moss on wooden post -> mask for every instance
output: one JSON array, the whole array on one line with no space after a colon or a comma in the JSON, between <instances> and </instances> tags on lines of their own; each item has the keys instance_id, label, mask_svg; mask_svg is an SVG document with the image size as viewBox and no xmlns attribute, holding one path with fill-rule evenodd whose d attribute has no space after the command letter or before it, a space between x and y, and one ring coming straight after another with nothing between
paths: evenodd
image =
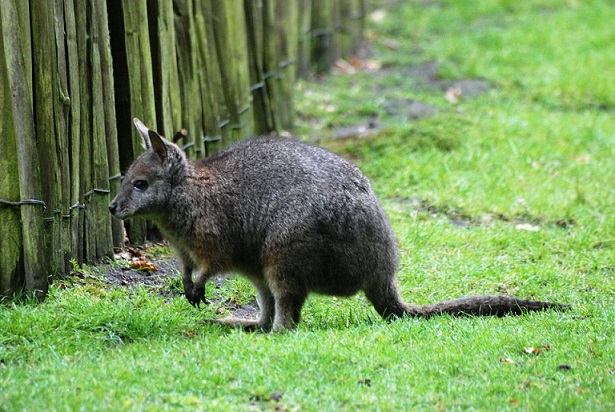
<instances>
[{"instance_id":1,"label":"moss on wooden post","mask_svg":"<svg viewBox=\"0 0 615 412\"><path fill-rule=\"evenodd\" d=\"M64 0L65 33L68 82L67 86L70 112L68 128L69 132L67 137L69 144L68 149L70 182L68 204L63 206L68 208L70 224L71 251L70 256L80 262L83 261L83 232L78 229L82 220L80 216L81 205L80 190L81 183L80 174L80 166L81 160L80 156L81 136L80 130L81 118L81 101L79 81L79 67L75 10L73 0Z\"/></svg>"},{"instance_id":2,"label":"moss on wooden post","mask_svg":"<svg viewBox=\"0 0 615 412\"><path fill-rule=\"evenodd\" d=\"M16 202L20 201L19 183L19 171L16 136L13 118L13 108L11 102L11 92L9 87L4 48L3 36L0 31L0 148L3 154L0 158L0 184L0 200ZM0 295L10 295L20 291L24 283L22 244L22 234L19 207L5 203L0 203L0 260Z\"/></svg>"},{"instance_id":3,"label":"moss on wooden post","mask_svg":"<svg viewBox=\"0 0 615 412\"><path fill-rule=\"evenodd\" d=\"M311 59L316 70L323 71L327 71L333 64L335 60L334 39L334 29L333 25L334 19L334 15L336 4L328 0L312 0L311 21L311 32L312 36Z\"/></svg>"},{"instance_id":4,"label":"moss on wooden post","mask_svg":"<svg viewBox=\"0 0 615 412\"><path fill-rule=\"evenodd\" d=\"M265 28L265 12L267 8L263 7L263 3L249 0L245 0L244 5L246 17L246 26L247 30L250 34L247 38L251 88L253 101L253 111L255 134L264 134L276 129L265 76L265 50L264 40L266 37L264 33Z\"/></svg>"},{"instance_id":5,"label":"moss on wooden post","mask_svg":"<svg viewBox=\"0 0 615 412\"><path fill-rule=\"evenodd\" d=\"M16 149L19 172L19 180L20 200L40 200L41 190L39 163L35 133L32 94L32 81L23 68L32 67L30 44L30 28L28 2L0 2L1 27L4 43L4 54L7 70L7 79L12 98L12 108L15 131L18 136ZM43 206L32 201L20 207L21 214L25 280L26 289L34 292L37 299L45 299L48 287L48 257L44 253L45 247L43 225Z\"/></svg>"},{"instance_id":6,"label":"moss on wooden post","mask_svg":"<svg viewBox=\"0 0 615 412\"><path fill-rule=\"evenodd\" d=\"M187 153L193 158L199 157L203 150L203 146L200 137L203 133L200 105L201 98L200 93L197 37L195 28L194 17L195 4L194 0L178 0L174 3L175 11L175 32L177 43L177 66L181 91L182 117L182 126L188 130L188 136L184 139L184 143L187 147Z\"/></svg>"},{"instance_id":7,"label":"moss on wooden post","mask_svg":"<svg viewBox=\"0 0 615 412\"><path fill-rule=\"evenodd\" d=\"M148 26L147 6L145 1L121 0L125 35L124 37L127 66L131 117L137 117L154 130L157 129L151 53ZM142 243L146 240L147 224L144 218L132 218L128 226L128 235L132 243ZM130 131L132 138L132 158L136 157L142 151L141 144L141 137L131 123Z\"/></svg>"},{"instance_id":8,"label":"moss on wooden post","mask_svg":"<svg viewBox=\"0 0 615 412\"><path fill-rule=\"evenodd\" d=\"M101 20L106 18L106 8L102 2L93 2L91 31L90 36L90 53L92 72L91 82L92 104L92 142L91 161L93 166L92 171L92 198L91 207L95 208L93 222L96 226L95 233L96 255L97 259L107 256L111 256L113 244L111 227L112 219L107 207L110 201L109 172L109 154L114 153L107 145L107 125L105 99L105 85L103 81L103 73L110 67L102 67L101 56L107 46L108 39L103 34L107 32L106 25ZM109 82L108 73L105 79Z\"/></svg>"},{"instance_id":9,"label":"moss on wooden post","mask_svg":"<svg viewBox=\"0 0 615 412\"><path fill-rule=\"evenodd\" d=\"M228 139L229 132L228 123L229 113L226 104L220 66L216 49L214 23L215 17L213 13L211 0L205 0L198 2L200 6L196 15L196 29L198 33L199 44L199 63L202 70L200 78L201 94L201 102L203 114L203 124L205 136L211 139L221 138L223 143L213 143L205 146L209 155L223 145Z\"/></svg>"},{"instance_id":10,"label":"moss on wooden post","mask_svg":"<svg viewBox=\"0 0 615 412\"><path fill-rule=\"evenodd\" d=\"M213 21L216 33L215 42L223 85L225 99L229 112L230 139L234 141L253 132L253 118L249 92L250 82L249 69L247 63L247 49L243 3L239 0L229 0L227 1L213 1L212 6L213 13L216 17Z\"/></svg>"},{"instance_id":11,"label":"moss on wooden post","mask_svg":"<svg viewBox=\"0 0 615 412\"><path fill-rule=\"evenodd\" d=\"M104 135L106 146L108 169L108 177L109 187L111 194L106 197L109 199L116 194L120 186L120 169L116 113L115 108L115 95L113 75L113 65L112 60L107 7L105 1L98 1L93 3L96 19L96 25L95 29L98 34L98 48L100 55L100 60L102 96L102 108L104 111ZM112 241L114 247L124 246L124 231L122 222L116 219L111 219ZM108 245L109 250L105 251L105 255L109 255L111 251L111 245ZM105 211L108 206L104 205Z\"/></svg>"},{"instance_id":12,"label":"moss on wooden post","mask_svg":"<svg viewBox=\"0 0 615 412\"><path fill-rule=\"evenodd\" d=\"M69 142L70 110L71 106L68 85L68 70L66 40L66 29L64 0L54 0L54 36L56 52L56 88L53 100L56 140L59 181L60 186L57 190L58 205L56 214L59 238L54 239L53 247L57 249L58 272L63 273L67 271L72 249L71 244L70 207L69 203L70 195L70 182L71 178L70 171Z\"/></svg>"},{"instance_id":13,"label":"moss on wooden post","mask_svg":"<svg viewBox=\"0 0 615 412\"><path fill-rule=\"evenodd\" d=\"M299 0L298 21L298 30L297 75L301 76L305 76L309 73L311 65L311 44L312 40L311 27L312 18L311 17L312 0Z\"/></svg>"},{"instance_id":14,"label":"moss on wooden post","mask_svg":"<svg viewBox=\"0 0 615 412\"><path fill-rule=\"evenodd\" d=\"M32 36L33 66L34 72L33 93L34 99L35 131L41 171L46 171L40 175L41 179L43 199L46 203L44 223L45 247L41 252L50 258L49 262L52 269L58 272L63 272L63 258L61 244L61 227L60 223L61 215L59 208L61 201L61 186L58 156L59 152L56 139L55 110L55 98L58 93L56 50L55 43L53 3L43 0L32 0L30 4Z\"/></svg>"},{"instance_id":15,"label":"moss on wooden post","mask_svg":"<svg viewBox=\"0 0 615 412\"><path fill-rule=\"evenodd\" d=\"M292 127L293 111L293 88L295 80L295 71L298 49L298 29L296 23L298 19L298 8L296 2L289 2L282 0L274 0L266 3L267 15L265 28L265 66L267 71L276 75L269 77L267 81L274 98L272 106L273 113L276 120L276 127L278 131Z\"/></svg>"},{"instance_id":16,"label":"moss on wooden post","mask_svg":"<svg viewBox=\"0 0 615 412\"><path fill-rule=\"evenodd\" d=\"M174 15L172 2L165 0L149 1L151 9L150 15L156 16L156 21L150 21L151 32L156 34L151 36L152 43L154 86L156 98L156 111L158 122L158 131L170 139L177 130L185 127L182 123L182 109L177 59L177 54Z\"/></svg>"}]
</instances>

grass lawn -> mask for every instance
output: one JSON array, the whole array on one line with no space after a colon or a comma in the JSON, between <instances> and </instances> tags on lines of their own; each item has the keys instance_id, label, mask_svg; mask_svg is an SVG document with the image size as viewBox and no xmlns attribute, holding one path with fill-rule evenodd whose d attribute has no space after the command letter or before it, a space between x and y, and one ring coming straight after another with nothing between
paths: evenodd
<instances>
[{"instance_id":1,"label":"grass lawn","mask_svg":"<svg viewBox=\"0 0 615 412\"><path fill-rule=\"evenodd\" d=\"M54 283L44 304L6 302L0 306L0 411L27 410L482 410L615 410L615 102L614 3L608 0L456 1L383 1L386 6L371 12L367 32L372 53L360 62L367 68L299 82L297 89L297 134L303 138L325 137L320 143L355 161L370 178L391 219L400 244L401 268L398 277L402 294L409 302L422 304L472 294L504 294L573 304L572 311L535 313L517 317L408 319L385 324L362 295L348 299L311 296L297 332L275 335L227 330L201 321L220 314L216 303L197 312L182 296L161 294L151 286L134 289L107 286L97 268L84 268L85 279ZM230 300L249 301L252 291L244 280L237 280L221 290ZM360 125L372 125L366 132L349 133Z\"/></svg>"}]
</instances>

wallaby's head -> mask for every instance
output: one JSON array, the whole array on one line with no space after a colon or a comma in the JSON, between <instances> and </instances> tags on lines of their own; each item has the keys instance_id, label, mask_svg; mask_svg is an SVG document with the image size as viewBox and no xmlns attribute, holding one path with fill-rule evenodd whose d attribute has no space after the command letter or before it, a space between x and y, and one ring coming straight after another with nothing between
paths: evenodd
<instances>
[{"instance_id":1,"label":"wallaby's head","mask_svg":"<svg viewBox=\"0 0 615 412\"><path fill-rule=\"evenodd\" d=\"M135 118L134 122L142 138L142 145L145 150L132 164L124 177L119 192L110 204L109 209L113 216L119 219L124 219L136 215L154 215L158 212L163 211L169 203L174 188L181 184L185 178L186 168L188 164L185 153L175 144L166 140L156 132L147 128L142 122Z\"/></svg>"}]
</instances>

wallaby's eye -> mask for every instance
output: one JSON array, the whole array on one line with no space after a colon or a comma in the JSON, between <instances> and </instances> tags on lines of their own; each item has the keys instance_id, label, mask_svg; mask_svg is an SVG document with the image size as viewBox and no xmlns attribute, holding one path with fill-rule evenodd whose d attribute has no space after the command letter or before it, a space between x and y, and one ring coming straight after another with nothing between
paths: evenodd
<instances>
[{"instance_id":1,"label":"wallaby's eye","mask_svg":"<svg viewBox=\"0 0 615 412\"><path fill-rule=\"evenodd\" d=\"M148 182L144 180L135 180L133 184L134 189L138 191L142 191L146 190L148 186Z\"/></svg>"}]
</instances>

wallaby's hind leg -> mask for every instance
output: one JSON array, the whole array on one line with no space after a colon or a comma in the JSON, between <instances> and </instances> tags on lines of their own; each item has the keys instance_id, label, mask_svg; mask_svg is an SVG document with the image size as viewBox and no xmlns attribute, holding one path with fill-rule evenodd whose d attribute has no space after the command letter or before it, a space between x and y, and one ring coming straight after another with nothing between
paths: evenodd
<instances>
[{"instance_id":1,"label":"wallaby's hind leg","mask_svg":"<svg viewBox=\"0 0 615 412\"><path fill-rule=\"evenodd\" d=\"M258 328L268 331L271 330L274 319L275 313L275 302L274 297L270 289L264 283L254 284L258 292L258 301L261 312L260 318L258 322Z\"/></svg>"},{"instance_id":2,"label":"wallaby's hind leg","mask_svg":"<svg viewBox=\"0 0 615 412\"><path fill-rule=\"evenodd\" d=\"M295 271L301 268L293 268L294 262L290 262L286 265L277 265L268 267L265 271L265 280L268 284L273 295L275 303L275 311L273 323L273 332L281 332L294 329L300 320L302 308L308 295L308 291L301 279L294 275Z\"/></svg>"},{"instance_id":3,"label":"wallaby's hind leg","mask_svg":"<svg viewBox=\"0 0 615 412\"><path fill-rule=\"evenodd\" d=\"M307 293L302 294L294 291L290 293L284 293L275 297L275 315L273 327L273 332L283 332L289 330L293 330L300 321L301 311L307 297Z\"/></svg>"}]
</instances>

